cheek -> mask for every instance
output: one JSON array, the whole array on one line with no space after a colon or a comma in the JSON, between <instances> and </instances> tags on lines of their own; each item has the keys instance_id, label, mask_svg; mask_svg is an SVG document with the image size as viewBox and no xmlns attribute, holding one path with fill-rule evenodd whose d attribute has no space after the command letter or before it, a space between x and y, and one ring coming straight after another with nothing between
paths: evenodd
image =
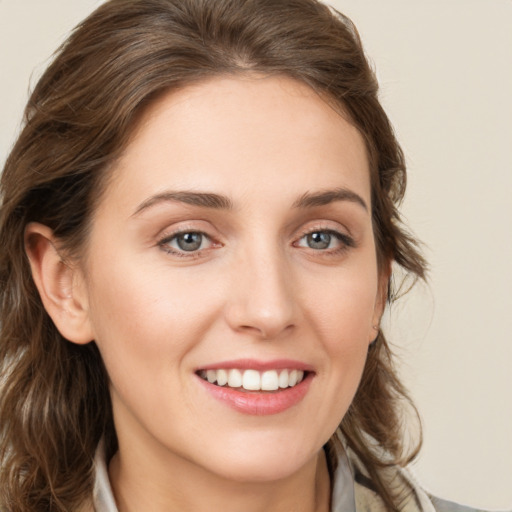
<instances>
[{"instance_id":1,"label":"cheek","mask_svg":"<svg viewBox=\"0 0 512 512\"><path fill-rule=\"evenodd\" d=\"M336 275L332 275L316 288L316 292L308 300L310 313L315 319L315 323L329 349L335 352L339 350L351 352L360 350L361 345L367 345L374 318L377 294L377 276L371 265L362 270L341 269Z\"/></svg>"},{"instance_id":2,"label":"cheek","mask_svg":"<svg viewBox=\"0 0 512 512\"><path fill-rule=\"evenodd\" d=\"M172 276L157 264L117 260L115 266L103 265L92 274L91 303L91 317L96 336L96 341L109 376L117 429L134 421L136 426L151 420L151 425L169 426L172 417L183 412L192 403L187 384L193 365L194 355L211 321L215 298L191 285L190 279ZM198 427L183 420L189 430ZM181 390L170 394L169 390Z\"/></svg>"},{"instance_id":3,"label":"cheek","mask_svg":"<svg viewBox=\"0 0 512 512\"><path fill-rule=\"evenodd\" d=\"M122 381L125 375L138 375L142 378L151 380L163 375L166 380L177 373L168 370L179 365L207 328L213 307L213 299L196 288L188 281L175 276L171 280L167 272L157 264L153 265L138 261L118 260L115 265L101 265L91 271L90 314L97 343L111 379Z\"/></svg>"},{"instance_id":4,"label":"cheek","mask_svg":"<svg viewBox=\"0 0 512 512\"><path fill-rule=\"evenodd\" d=\"M373 335L372 327L377 290L376 272L372 272L373 266L368 266L365 273L340 272L339 278L330 280L324 284L324 292L315 294L310 301L310 315L322 344L326 358L324 379L330 400L324 400L325 407L329 409L328 417L335 418L340 421L348 408L358 387L367 356L369 340Z\"/></svg>"}]
</instances>

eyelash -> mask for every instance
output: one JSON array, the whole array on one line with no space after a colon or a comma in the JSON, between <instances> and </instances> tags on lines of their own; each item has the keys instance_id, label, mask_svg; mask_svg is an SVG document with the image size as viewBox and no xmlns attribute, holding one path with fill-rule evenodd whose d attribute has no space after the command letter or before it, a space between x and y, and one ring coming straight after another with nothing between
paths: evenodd
<instances>
[{"instance_id":1,"label":"eyelash","mask_svg":"<svg viewBox=\"0 0 512 512\"><path fill-rule=\"evenodd\" d=\"M337 256L347 251L348 249L356 247L356 243L352 237L329 228L315 228L303 232L299 238L292 245L296 247L303 247L297 244L301 241L312 234L325 234L335 238L340 243L340 247L333 249L317 249L309 247L304 247L322 256ZM219 246L223 245L219 243L216 244L209 235L201 231L192 229L184 229L166 236L158 242L158 246L171 255L184 258L198 258L204 255L204 252L209 250L212 247L190 251L181 250L170 247L170 243L175 240L180 236L187 235L199 235L202 237L201 246L205 239L211 243L214 248L215 245Z\"/></svg>"},{"instance_id":2,"label":"eyelash","mask_svg":"<svg viewBox=\"0 0 512 512\"><path fill-rule=\"evenodd\" d=\"M314 234L325 234L336 239L340 243L339 247L332 249L317 249L309 247L308 249L319 255L328 257L333 256L338 256L350 249L357 247L354 239L348 235L332 229L323 227L315 227L304 232L294 244L296 246L301 241L307 237Z\"/></svg>"},{"instance_id":3,"label":"eyelash","mask_svg":"<svg viewBox=\"0 0 512 512\"><path fill-rule=\"evenodd\" d=\"M186 258L197 258L202 256L204 252L208 250L209 248L190 251L181 250L170 247L171 242L181 236L189 234L198 235L202 236L201 246L205 238L208 241L214 246L216 245L212 240L210 236L200 230L188 229L183 229L166 236L158 242L158 246L162 248L165 252L174 256ZM219 246L222 244L217 244Z\"/></svg>"}]
</instances>

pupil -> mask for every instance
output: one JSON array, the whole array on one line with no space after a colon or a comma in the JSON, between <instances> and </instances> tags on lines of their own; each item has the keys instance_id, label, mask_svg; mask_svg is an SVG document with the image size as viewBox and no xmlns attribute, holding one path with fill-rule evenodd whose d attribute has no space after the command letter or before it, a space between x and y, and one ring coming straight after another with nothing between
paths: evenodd
<instances>
[{"instance_id":1,"label":"pupil","mask_svg":"<svg viewBox=\"0 0 512 512\"><path fill-rule=\"evenodd\" d=\"M317 249L325 249L329 247L331 239L331 235L327 233L323 232L316 232L308 235L308 244L310 248Z\"/></svg>"},{"instance_id":2,"label":"pupil","mask_svg":"<svg viewBox=\"0 0 512 512\"><path fill-rule=\"evenodd\" d=\"M199 249L201 245L202 241L202 235L199 233L184 233L186 234L179 235L177 239L177 243L180 248L185 251L194 251Z\"/></svg>"}]
</instances>

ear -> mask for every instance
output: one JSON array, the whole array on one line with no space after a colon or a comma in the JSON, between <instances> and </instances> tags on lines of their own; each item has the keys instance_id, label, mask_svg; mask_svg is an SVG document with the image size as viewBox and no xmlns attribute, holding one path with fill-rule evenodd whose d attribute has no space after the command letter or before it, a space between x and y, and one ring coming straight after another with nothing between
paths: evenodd
<instances>
[{"instance_id":1,"label":"ear","mask_svg":"<svg viewBox=\"0 0 512 512\"><path fill-rule=\"evenodd\" d=\"M63 337L76 344L85 344L93 340L93 335L90 322L86 289L85 284L81 270L65 262L59 253L57 241L51 229L39 223L30 223L25 230L25 248L30 264L33 278L46 311Z\"/></svg>"},{"instance_id":2,"label":"ear","mask_svg":"<svg viewBox=\"0 0 512 512\"><path fill-rule=\"evenodd\" d=\"M388 293L391 271L392 262L390 261L383 264L379 271L379 279L377 292L372 320L372 327L369 339L370 344L375 341L379 333L381 320L385 309L388 298Z\"/></svg>"}]
</instances>

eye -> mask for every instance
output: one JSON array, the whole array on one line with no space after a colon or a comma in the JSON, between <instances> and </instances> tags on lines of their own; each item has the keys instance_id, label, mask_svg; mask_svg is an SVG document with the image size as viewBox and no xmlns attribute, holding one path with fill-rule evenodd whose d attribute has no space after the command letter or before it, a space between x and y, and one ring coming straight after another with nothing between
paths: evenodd
<instances>
[{"instance_id":1,"label":"eye","mask_svg":"<svg viewBox=\"0 0 512 512\"><path fill-rule=\"evenodd\" d=\"M314 249L320 250L329 248L333 237L330 233L326 232L314 232L305 236L307 246Z\"/></svg>"},{"instance_id":2,"label":"eye","mask_svg":"<svg viewBox=\"0 0 512 512\"><path fill-rule=\"evenodd\" d=\"M187 253L193 253L210 247L212 243L209 237L205 233L193 231L191 231L177 233L166 238L158 244L171 253L176 253L180 254Z\"/></svg>"},{"instance_id":3,"label":"eye","mask_svg":"<svg viewBox=\"0 0 512 512\"><path fill-rule=\"evenodd\" d=\"M341 249L354 246L352 239L348 236L332 230L316 230L302 236L299 240L296 245L300 247L306 247L314 250L323 251Z\"/></svg>"}]
</instances>

